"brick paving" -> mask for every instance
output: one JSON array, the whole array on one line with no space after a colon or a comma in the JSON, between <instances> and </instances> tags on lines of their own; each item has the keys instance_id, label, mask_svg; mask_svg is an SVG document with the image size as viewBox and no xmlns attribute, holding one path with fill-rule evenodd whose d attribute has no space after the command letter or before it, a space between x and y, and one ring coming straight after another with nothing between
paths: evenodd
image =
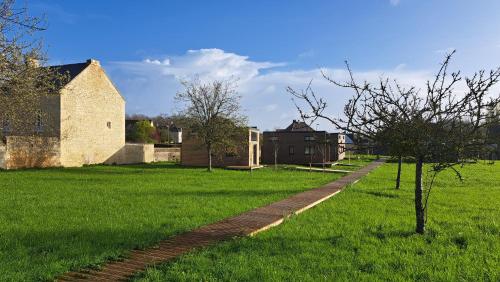
<instances>
[{"instance_id":1,"label":"brick paving","mask_svg":"<svg viewBox=\"0 0 500 282\"><path fill-rule=\"evenodd\" d=\"M277 225L290 216L304 211L337 194L346 186L354 183L374 169L381 165L384 161L374 161L366 166L324 186L306 191L277 202L244 213L237 216L228 218L164 240L154 247L144 250L131 250L129 257L121 261L114 261L106 264L98 270L82 270L78 272L69 272L58 278L58 281L120 281L127 280L136 273L144 271L149 266L166 262L195 249L205 247L223 241L238 237L253 235Z\"/></svg>"}]
</instances>

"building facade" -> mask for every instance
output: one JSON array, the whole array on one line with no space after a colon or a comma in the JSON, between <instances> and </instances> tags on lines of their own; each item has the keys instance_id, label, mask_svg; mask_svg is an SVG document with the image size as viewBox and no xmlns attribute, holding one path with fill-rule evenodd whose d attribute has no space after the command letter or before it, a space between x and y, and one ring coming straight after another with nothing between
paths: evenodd
<instances>
[{"instance_id":1,"label":"building facade","mask_svg":"<svg viewBox=\"0 0 500 282\"><path fill-rule=\"evenodd\" d=\"M22 132L8 123L9 117L0 115L3 137L0 153L4 152L0 164L4 168L39 167L57 166L72 167L90 164L104 163L112 159L118 152L123 150L125 143L125 101L104 71L97 60L87 60L86 62L52 67L61 73L69 76L68 82L62 87L57 95L46 98L39 111L43 113L44 118L26 117L22 121L33 125L33 132Z\"/></svg>"},{"instance_id":2,"label":"building facade","mask_svg":"<svg viewBox=\"0 0 500 282\"><path fill-rule=\"evenodd\" d=\"M171 139L174 144L178 144L182 143L182 128L178 127L174 124L173 124L168 128L169 134Z\"/></svg>"},{"instance_id":3,"label":"building facade","mask_svg":"<svg viewBox=\"0 0 500 282\"><path fill-rule=\"evenodd\" d=\"M345 134L339 133L329 133L325 131L316 131L306 124L306 123L294 120L286 129L279 129L275 131L267 131L263 133L262 160L263 164L274 164L275 160L279 164L328 164L345 158L345 144L346 143Z\"/></svg>"},{"instance_id":4,"label":"building facade","mask_svg":"<svg viewBox=\"0 0 500 282\"><path fill-rule=\"evenodd\" d=\"M260 166L260 131L256 128L248 128L241 137L241 140L234 140L237 145L236 151L226 151L214 153L212 157L212 165L215 167L227 167L231 166L240 167L255 167ZM194 133L187 131L182 140L181 153L181 164L187 166L208 166L208 154L206 149Z\"/></svg>"}]
</instances>

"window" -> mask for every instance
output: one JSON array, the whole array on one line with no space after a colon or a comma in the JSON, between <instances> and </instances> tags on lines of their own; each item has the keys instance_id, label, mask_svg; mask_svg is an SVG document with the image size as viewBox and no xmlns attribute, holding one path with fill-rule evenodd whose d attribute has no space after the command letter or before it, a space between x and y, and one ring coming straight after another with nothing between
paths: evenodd
<instances>
[{"instance_id":1,"label":"window","mask_svg":"<svg viewBox=\"0 0 500 282\"><path fill-rule=\"evenodd\" d=\"M111 128L111 123L109 120L107 123L107 126L110 130Z\"/></svg>"},{"instance_id":2,"label":"window","mask_svg":"<svg viewBox=\"0 0 500 282\"><path fill-rule=\"evenodd\" d=\"M270 140L274 142L275 142L279 141L279 137L271 137Z\"/></svg>"},{"instance_id":3,"label":"window","mask_svg":"<svg viewBox=\"0 0 500 282\"><path fill-rule=\"evenodd\" d=\"M258 134L257 132L253 132L252 130L251 135L251 141L257 141L258 139Z\"/></svg>"},{"instance_id":4,"label":"window","mask_svg":"<svg viewBox=\"0 0 500 282\"><path fill-rule=\"evenodd\" d=\"M235 152L229 151L225 153L225 157L229 158L233 158L238 156L239 155Z\"/></svg>"},{"instance_id":5,"label":"window","mask_svg":"<svg viewBox=\"0 0 500 282\"><path fill-rule=\"evenodd\" d=\"M313 155L315 150L314 151L314 146L305 146L304 154L307 155Z\"/></svg>"},{"instance_id":6,"label":"window","mask_svg":"<svg viewBox=\"0 0 500 282\"><path fill-rule=\"evenodd\" d=\"M39 109L39 111L36 111L35 116L35 132L43 132L43 122L42 113Z\"/></svg>"},{"instance_id":7,"label":"window","mask_svg":"<svg viewBox=\"0 0 500 282\"><path fill-rule=\"evenodd\" d=\"M305 136L304 139L304 141L314 141L315 140L314 136Z\"/></svg>"},{"instance_id":8,"label":"window","mask_svg":"<svg viewBox=\"0 0 500 282\"><path fill-rule=\"evenodd\" d=\"M7 134L7 133L11 132L11 127L10 120L7 118L6 117L3 121L2 126L2 130L3 134Z\"/></svg>"},{"instance_id":9,"label":"window","mask_svg":"<svg viewBox=\"0 0 500 282\"><path fill-rule=\"evenodd\" d=\"M294 155L294 146L290 145L289 148L289 155Z\"/></svg>"},{"instance_id":10,"label":"window","mask_svg":"<svg viewBox=\"0 0 500 282\"><path fill-rule=\"evenodd\" d=\"M4 86L3 86L1 87L0 88L0 93L4 95L5 96L10 96L10 93L8 87Z\"/></svg>"}]
</instances>

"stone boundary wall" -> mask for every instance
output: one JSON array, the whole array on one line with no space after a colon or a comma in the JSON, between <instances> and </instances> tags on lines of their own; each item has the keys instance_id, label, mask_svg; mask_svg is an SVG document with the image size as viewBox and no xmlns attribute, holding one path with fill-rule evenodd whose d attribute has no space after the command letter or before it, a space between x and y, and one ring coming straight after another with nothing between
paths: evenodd
<instances>
[{"instance_id":1,"label":"stone boundary wall","mask_svg":"<svg viewBox=\"0 0 500 282\"><path fill-rule=\"evenodd\" d=\"M15 136L8 136L6 139L6 144L3 148L3 154L1 149L0 152L0 167L7 169L30 168L34 168L55 167L60 166L60 143L58 138L54 137Z\"/></svg>"},{"instance_id":2,"label":"stone boundary wall","mask_svg":"<svg viewBox=\"0 0 500 282\"><path fill-rule=\"evenodd\" d=\"M6 149L4 145L0 145L0 169L6 169L5 163L5 159Z\"/></svg>"},{"instance_id":3,"label":"stone boundary wall","mask_svg":"<svg viewBox=\"0 0 500 282\"><path fill-rule=\"evenodd\" d=\"M154 150L154 161L157 162L172 161L179 162L181 157L181 148L167 148L155 147Z\"/></svg>"},{"instance_id":4,"label":"stone boundary wall","mask_svg":"<svg viewBox=\"0 0 500 282\"><path fill-rule=\"evenodd\" d=\"M154 161L154 144L144 144L126 143L124 147L107 160L106 159L105 164L132 164L149 163Z\"/></svg>"}]
</instances>

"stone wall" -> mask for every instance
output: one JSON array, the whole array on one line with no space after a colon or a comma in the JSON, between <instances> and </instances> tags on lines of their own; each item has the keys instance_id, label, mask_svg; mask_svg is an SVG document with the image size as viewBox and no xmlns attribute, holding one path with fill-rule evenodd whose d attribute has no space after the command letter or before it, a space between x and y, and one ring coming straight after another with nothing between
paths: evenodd
<instances>
[{"instance_id":1,"label":"stone wall","mask_svg":"<svg viewBox=\"0 0 500 282\"><path fill-rule=\"evenodd\" d=\"M6 169L5 162L6 147L4 145L0 145L0 169Z\"/></svg>"},{"instance_id":2,"label":"stone wall","mask_svg":"<svg viewBox=\"0 0 500 282\"><path fill-rule=\"evenodd\" d=\"M30 168L35 167L39 168L60 166L60 144L58 138L52 137L19 136L18 136L8 136L6 144L3 148L3 154L0 148L0 163L1 167L7 169Z\"/></svg>"},{"instance_id":3,"label":"stone wall","mask_svg":"<svg viewBox=\"0 0 500 282\"><path fill-rule=\"evenodd\" d=\"M172 161L179 162L181 158L181 148L154 148L154 162Z\"/></svg>"},{"instance_id":4,"label":"stone wall","mask_svg":"<svg viewBox=\"0 0 500 282\"><path fill-rule=\"evenodd\" d=\"M125 147L125 101L119 93L97 61L91 61L88 66L61 91L61 164L66 167L103 163Z\"/></svg>"},{"instance_id":5,"label":"stone wall","mask_svg":"<svg viewBox=\"0 0 500 282\"><path fill-rule=\"evenodd\" d=\"M112 156L103 163L110 164L129 164L150 163L155 160L155 150L153 144L138 144L128 143Z\"/></svg>"}]
</instances>

